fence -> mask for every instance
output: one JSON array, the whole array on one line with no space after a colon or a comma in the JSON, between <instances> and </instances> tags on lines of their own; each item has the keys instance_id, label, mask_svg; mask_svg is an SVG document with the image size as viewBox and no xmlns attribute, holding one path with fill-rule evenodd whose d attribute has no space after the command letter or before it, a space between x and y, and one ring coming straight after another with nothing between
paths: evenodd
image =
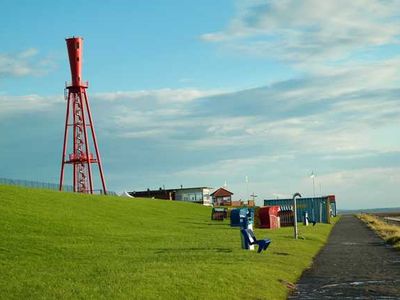
<instances>
[{"instance_id":1,"label":"fence","mask_svg":"<svg viewBox=\"0 0 400 300\"><path fill-rule=\"evenodd\" d=\"M43 182L33 181L14 179L4 178L0 178L0 185L7 185L20 186L32 188L44 189L55 190L59 190L59 185L54 183L47 183ZM69 192L73 192L73 187L70 185L63 185L63 191ZM112 195L114 196L118 194L112 191L108 191L106 195ZM103 194L103 190L95 190L94 193L97 194Z\"/></svg>"}]
</instances>

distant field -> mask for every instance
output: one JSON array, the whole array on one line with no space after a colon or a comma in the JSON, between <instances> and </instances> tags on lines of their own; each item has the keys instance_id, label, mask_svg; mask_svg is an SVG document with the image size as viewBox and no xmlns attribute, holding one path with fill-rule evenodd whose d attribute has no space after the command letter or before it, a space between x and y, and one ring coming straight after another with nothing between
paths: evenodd
<instances>
[{"instance_id":1,"label":"distant field","mask_svg":"<svg viewBox=\"0 0 400 300\"><path fill-rule=\"evenodd\" d=\"M241 250L239 230L228 226L227 222L210 221L210 208L188 203L167 201L98 196L92 196L0 186L0 299L52 298L80 298L177 299L285 299L290 285L296 281L326 240L333 225L318 224L314 227L300 227L300 234L306 239L294 241L292 237L292 227L272 231L257 229L256 236L267 236L273 240L267 252L260 254Z\"/></svg>"}]
</instances>

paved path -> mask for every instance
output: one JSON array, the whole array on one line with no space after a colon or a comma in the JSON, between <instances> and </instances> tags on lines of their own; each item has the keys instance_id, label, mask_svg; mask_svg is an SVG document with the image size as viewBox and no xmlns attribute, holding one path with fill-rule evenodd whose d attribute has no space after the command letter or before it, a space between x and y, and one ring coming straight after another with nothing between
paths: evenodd
<instances>
[{"instance_id":1,"label":"paved path","mask_svg":"<svg viewBox=\"0 0 400 300\"><path fill-rule=\"evenodd\" d=\"M297 291L288 299L400 299L400 252L389 247L372 231L361 221L354 216L344 215L333 229L326 246L316 257L311 268L305 271L297 285Z\"/></svg>"}]
</instances>

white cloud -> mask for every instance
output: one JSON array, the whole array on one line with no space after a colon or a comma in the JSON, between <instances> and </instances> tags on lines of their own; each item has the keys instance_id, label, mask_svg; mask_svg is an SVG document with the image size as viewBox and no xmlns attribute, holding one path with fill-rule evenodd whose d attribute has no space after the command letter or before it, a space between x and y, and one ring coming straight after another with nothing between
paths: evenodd
<instances>
[{"instance_id":1,"label":"white cloud","mask_svg":"<svg viewBox=\"0 0 400 300\"><path fill-rule=\"evenodd\" d=\"M12 77L35 76L39 76L45 74L48 70L52 63L48 58L38 58L38 50L34 48L30 48L25 50L21 52L12 54L0 53L0 77Z\"/></svg>"},{"instance_id":2,"label":"white cloud","mask_svg":"<svg viewBox=\"0 0 400 300\"><path fill-rule=\"evenodd\" d=\"M108 130L110 134L126 139L156 139L160 141L179 140L180 147L189 151L204 149L235 147L258 147L263 144L279 147L286 151L292 147L296 152L315 153L322 155L343 155L356 152L375 151L382 153L400 148L399 143L389 141L391 131L398 126L395 115L400 113L399 102L400 90L391 88L396 85L388 79L392 73L396 79L400 76L391 72L395 69L390 63L364 65L360 77L356 71L338 71L332 76L327 75L299 80L277 83L268 87L215 95L216 91L169 89L95 94L96 103L99 109L102 126ZM374 74L383 74L381 84L374 85Z\"/></svg>"},{"instance_id":3,"label":"white cloud","mask_svg":"<svg viewBox=\"0 0 400 300\"><path fill-rule=\"evenodd\" d=\"M398 184L400 181L400 168L394 167L385 168L379 167L381 168L362 168L354 170L345 170L337 172L325 174L319 177L321 181L329 183L331 185L349 187L356 185L368 183L387 182L394 184Z\"/></svg>"},{"instance_id":4,"label":"white cloud","mask_svg":"<svg viewBox=\"0 0 400 300\"><path fill-rule=\"evenodd\" d=\"M102 153L104 157L113 160L113 176L149 161L159 162L144 170L153 177L147 181L153 183L155 171L160 172L157 180L187 185L196 184L214 185L226 179L238 198L245 198L244 176L251 176L250 191L266 198L274 194L285 195L298 190L309 194L309 184L302 183L301 178L315 165L325 170L320 172L327 178L318 175L326 192L338 192L341 197L355 197L357 192L340 188L341 178L352 175L353 190L365 189L371 192L371 188L362 184L362 172L368 172L380 180L385 174L385 159L393 159L392 151L400 151L400 140L392 138L398 133L400 108L400 90L391 82L378 86L358 81L356 73L345 71L338 74L280 82L267 87L216 95L216 91L168 89L141 91L112 92L93 95L91 104L97 130L103 144L118 143L112 150L119 154ZM58 112L62 117L66 109L61 95L56 97L32 95L14 96L1 95L0 100L0 110L3 116L11 117L23 112ZM363 78L373 76L374 68L365 66ZM49 127L62 129L63 121L61 117L58 124L49 123ZM384 73L391 66L380 65L375 72ZM40 122L47 122L46 114L40 114ZM351 168L362 171L356 174L349 174ZM115 167L115 161L122 161L120 168ZM393 168L397 168L397 162L393 161Z\"/></svg>"},{"instance_id":5,"label":"white cloud","mask_svg":"<svg viewBox=\"0 0 400 300\"><path fill-rule=\"evenodd\" d=\"M211 176L218 177L229 176L236 173L246 174L245 170L246 171L262 166L267 167L273 164L278 163L282 161L292 161L296 157L290 153L284 154L276 154L255 156L249 157L245 157L233 159L223 159L204 165L199 166L192 168L178 171L173 174L179 176L181 175L188 176Z\"/></svg>"},{"instance_id":6,"label":"white cloud","mask_svg":"<svg viewBox=\"0 0 400 300\"><path fill-rule=\"evenodd\" d=\"M115 92L96 94L93 96L99 106L104 107L99 113L107 113L106 127L110 130L110 134L115 134L124 139L153 138L170 138L181 131L187 133L184 128L188 129L194 126L191 120L188 116L194 112L189 108L193 103L202 97L221 93L221 91L211 90L187 89L160 89L158 90L150 90ZM104 110L107 106L107 111Z\"/></svg>"},{"instance_id":7,"label":"white cloud","mask_svg":"<svg viewBox=\"0 0 400 300\"><path fill-rule=\"evenodd\" d=\"M400 167L376 167L374 168L359 168L352 170L345 170L329 173L316 176L316 184L322 183L323 190L328 194L336 194L340 208L366 208L389 207L398 207L400 203L397 191L400 180ZM305 188L310 186L310 182L305 179L302 184Z\"/></svg>"},{"instance_id":8,"label":"white cloud","mask_svg":"<svg viewBox=\"0 0 400 300\"><path fill-rule=\"evenodd\" d=\"M130 139L135 138L133 139L142 138L150 138L154 137L156 138L164 134L165 134L165 130L161 129L157 129L156 128L152 129L144 129L136 131L132 131L120 133L118 136L122 138L128 138Z\"/></svg>"},{"instance_id":9,"label":"white cloud","mask_svg":"<svg viewBox=\"0 0 400 300\"><path fill-rule=\"evenodd\" d=\"M299 1L295 0L262 0L240 1L237 10L237 14L223 31L202 34L203 40L211 42L222 42L229 47L239 51L296 62L308 62L342 58L354 51L361 50L367 47L397 44L400 31L399 20L400 2L396 0L381 1L377 0L330 0L326 1L312 0Z\"/></svg>"},{"instance_id":10,"label":"white cloud","mask_svg":"<svg viewBox=\"0 0 400 300\"><path fill-rule=\"evenodd\" d=\"M62 104L64 98L60 95L52 96L43 96L32 94L33 95L14 96L4 95L0 95L0 114L4 117L12 117L15 115L27 112L39 112L48 111L54 109L54 106L57 105Z\"/></svg>"},{"instance_id":11,"label":"white cloud","mask_svg":"<svg viewBox=\"0 0 400 300\"><path fill-rule=\"evenodd\" d=\"M27 49L17 54L17 58L18 57L22 59L25 59L33 57L37 55L38 54L38 50L34 48L31 48Z\"/></svg>"},{"instance_id":12,"label":"white cloud","mask_svg":"<svg viewBox=\"0 0 400 300\"><path fill-rule=\"evenodd\" d=\"M390 134L398 125L397 116L400 112L399 103L400 90L391 88L395 85L389 79L391 73L396 79L400 76L392 72L395 68L390 64L363 65L361 77L358 72L338 70L334 75L317 76L299 80L279 82L270 86L225 94L221 91L190 89L169 89L113 92L94 94L91 108L95 110L95 123L111 135L133 140L138 139L179 140L180 147L189 151L197 149L237 147L258 147L262 145L269 145L286 151L292 147L296 152L314 153L329 156L357 151L377 151L382 153L400 148L400 143L389 141ZM30 95L15 97L4 95L0 97L1 112L10 116L15 113L54 109L56 103L62 103L62 97ZM385 74L379 87L373 84L375 74ZM63 112L65 107L60 106L56 108Z\"/></svg>"},{"instance_id":13,"label":"white cloud","mask_svg":"<svg viewBox=\"0 0 400 300\"><path fill-rule=\"evenodd\" d=\"M148 101L150 100L163 103L164 102L172 103L181 102L189 102L193 100L198 98L217 94L223 92L220 90L201 90L192 88L192 89L187 88L185 89L177 89L163 88L165 89L151 90L129 91L120 91L107 93L103 93L93 94L94 98L101 100L108 101L120 101L125 100Z\"/></svg>"}]
</instances>

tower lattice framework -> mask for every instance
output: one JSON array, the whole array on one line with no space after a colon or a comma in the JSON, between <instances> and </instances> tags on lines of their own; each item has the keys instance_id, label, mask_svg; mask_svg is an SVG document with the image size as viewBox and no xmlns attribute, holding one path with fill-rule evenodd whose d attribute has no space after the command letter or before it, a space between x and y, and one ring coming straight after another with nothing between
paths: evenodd
<instances>
[{"instance_id":1,"label":"tower lattice framework","mask_svg":"<svg viewBox=\"0 0 400 300\"><path fill-rule=\"evenodd\" d=\"M72 78L71 84L66 84L66 98L67 104L65 125L63 149L59 190L63 189L65 165L72 164L73 182L73 188L74 192L94 194L92 164L97 164L99 170L102 187L101 192L106 194L107 192L100 154L97 142L89 101L86 90L88 87L88 83L81 80L83 39L80 36L66 39ZM67 158L68 140L71 130L72 136L72 151ZM95 150L95 157L90 150L93 146Z\"/></svg>"}]
</instances>

